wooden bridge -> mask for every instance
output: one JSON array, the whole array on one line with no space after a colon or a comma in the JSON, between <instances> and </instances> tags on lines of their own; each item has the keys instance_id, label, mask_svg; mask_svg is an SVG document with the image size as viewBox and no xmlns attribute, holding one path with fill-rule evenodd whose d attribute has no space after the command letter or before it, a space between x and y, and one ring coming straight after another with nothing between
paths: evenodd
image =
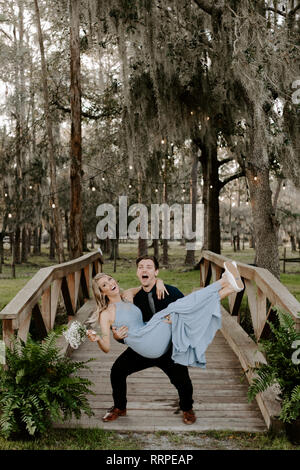
<instances>
[{"instance_id":1,"label":"wooden bridge","mask_svg":"<svg viewBox=\"0 0 300 470\"><path fill-rule=\"evenodd\" d=\"M188 426L184 424L178 406L177 392L165 374L159 368L151 368L134 374L128 378L128 412L126 417L122 417L110 423L103 423L101 418L107 409L112 406L110 379L110 369L114 361L126 346L112 340L112 350L106 355L94 344L86 340L78 350L73 351L66 343L63 337L58 341L63 354L71 354L74 360L85 360L91 357L96 358L90 365L90 370L80 373L92 381L95 394L89 397L95 416L90 418L83 415L81 419L55 425L59 427L82 427L129 431L192 431L225 430L254 432L264 431L271 427L275 429L280 426L277 417L280 411L280 403L275 389L270 388L249 405L247 401L248 382L252 376L249 368L259 361L264 362L265 358L258 350L256 342L266 334L267 328L266 320L272 316L274 306L279 306L292 315L296 322L296 328L300 330L300 304L283 285L266 270L237 262L238 268L245 285L244 291L230 296L228 310L222 307L222 327L207 350L207 369L189 368L194 390L194 407L197 417L196 423ZM95 252L63 264L41 269L0 313L3 327L3 338L6 344L10 344L10 336L14 334L26 341L32 320L41 339L54 327L58 305L63 304L69 316L84 322L95 308L95 303L91 296L91 280L96 273L102 271L103 261L99 253ZM220 278L226 258L205 250L200 261L200 288ZM241 327L240 308L243 296L247 296L255 342ZM191 291L196 287L191 285Z\"/></svg>"}]
</instances>

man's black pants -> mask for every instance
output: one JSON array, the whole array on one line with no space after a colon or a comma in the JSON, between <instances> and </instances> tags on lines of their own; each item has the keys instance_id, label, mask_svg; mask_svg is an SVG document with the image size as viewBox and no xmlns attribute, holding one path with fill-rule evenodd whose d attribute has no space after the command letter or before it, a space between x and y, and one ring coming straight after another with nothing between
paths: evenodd
<instances>
[{"instance_id":1,"label":"man's black pants","mask_svg":"<svg viewBox=\"0 0 300 470\"><path fill-rule=\"evenodd\" d=\"M191 409L193 404L193 387L189 375L187 367L176 363L171 359L172 347L162 356L155 359L146 358L138 354L130 348L127 348L116 360L111 369L111 382L113 394L114 406L120 409L125 409L127 404L127 386L126 381L127 377L133 373L152 367L159 367L169 377L170 381L177 389L179 397L179 406L182 411L187 411Z\"/></svg>"}]
</instances>

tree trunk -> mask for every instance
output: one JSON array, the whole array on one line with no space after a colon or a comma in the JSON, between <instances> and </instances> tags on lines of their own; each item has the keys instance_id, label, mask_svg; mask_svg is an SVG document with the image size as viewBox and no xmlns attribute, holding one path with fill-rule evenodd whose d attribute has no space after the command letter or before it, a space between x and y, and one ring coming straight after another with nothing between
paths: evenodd
<instances>
[{"instance_id":1,"label":"tree trunk","mask_svg":"<svg viewBox=\"0 0 300 470\"><path fill-rule=\"evenodd\" d=\"M23 226L22 231L22 235L21 233L22 239L22 246L21 257L21 261L22 263L27 261L27 252L28 254L27 247L28 242L27 238L28 236L26 226Z\"/></svg>"},{"instance_id":2,"label":"tree trunk","mask_svg":"<svg viewBox=\"0 0 300 470\"><path fill-rule=\"evenodd\" d=\"M37 226L34 228L33 235L33 254L36 255L40 254L39 249L39 228Z\"/></svg>"},{"instance_id":3,"label":"tree trunk","mask_svg":"<svg viewBox=\"0 0 300 470\"><path fill-rule=\"evenodd\" d=\"M15 248L16 248L15 242L16 234L13 233L11 237L11 245L12 255L11 268L12 278L16 278L16 271L15 267L16 263L16 252Z\"/></svg>"},{"instance_id":4,"label":"tree trunk","mask_svg":"<svg viewBox=\"0 0 300 470\"><path fill-rule=\"evenodd\" d=\"M2 273L2 266L4 262L4 254L3 237L4 237L3 233L0 232L0 273Z\"/></svg>"},{"instance_id":5,"label":"tree trunk","mask_svg":"<svg viewBox=\"0 0 300 470\"><path fill-rule=\"evenodd\" d=\"M153 239L153 243L154 255L155 256L158 261L159 259L159 240L157 239Z\"/></svg>"},{"instance_id":6,"label":"tree trunk","mask_svg":"<svg viewBox=\"0 0 300 470\"><path fill-rule=\"evenodd\" d=\"M258 168L247 164L246 173L250 193L250 197L252 208L253 224L255 243L256 254L255 259L255 265L268 269L272 274L278 278L280 277L280 270L278 246L277 233L277 223L273 212L272 199L272 195L269 184L269 172L268 168Z\"/></svg>"},{"instance_id":7,"label":"tree trunk","mask_svg":"<svg viewBox=\"0 0 300 470\"><path fill-rule=\"evenodd\" d=\"M37 0L34 0L36 19L38 34L41 58L42 76L44 103L45 120L46 124L48 143L49 162L50 172L51 207L53 211L54 228L55 234L58 262L61 263L65 261L64 252L63 241L62 224L58 196L56 180L56 167L53 135L52 124L50 114L47 75L47 70L44 50L43 37L41 27L39 8Z\"/></svg>"},{"instance_id":8,"label":"tree trunk","mask_svg":"<svg viewBox=\"0 0 300 470\"><path fill-rule=\"evenodd\" d=\"M52 259L50 260L55 259L55 232L53 227L51 225L50 227L50 241L49 254L49 258Z\"/></svg>"},{"instance_id":9,"label":"tree trunk","mask_svg":"<svg viewBox=\"0 0 300 470\"><path fill-rule=\"evenodd\" d=\"M290 238L291 246L291 250L292 252L296 252L297 250L296 243L296 239L295 234L291 233L289 234Z\"/></svg>"},{"instance_id":10,"label":"tree trunk","mask_svg":"<svg viewBox=\"0 0 300 470\"><path fill-rule=\"evenodd\" d=\"M196 215L197 193L197 181L198 165L199 159L197 154L197 150L195 147L194 150L192 166L190 185L190 203L192 207L192 231L195 232L196 230ZM188 249L186 253L185 264L188 265L195 265L195 249ZM188 240L186 246L189 247L189 243L196 244L196 237L191 238L193 239Z\"/></svg>"},{"instance_id":11,"label":"tree trunk","mask_svg":"<svg viewBox=\"0 0 300 470\"><path fill-rule=\"evenodd\" d=\"M218 168L219 168L217 156L217 143L208 142L206 137L202 140L201 147L201 158L200 160L202 165L203 179L204 182L203 187L204 221L204 248L211 251L220 254L221 250L220 233L219 197L220 186L219 185Z\"/></svg>"},{"instance_id":12,"label":"tree trunk","mask_svg":"<svg viewBox=\"0 0 300 470\"><path fill-rule=\"evenodd\" d=\"M14 251L14 263L16 264L20 264L21 260L20 245L21 232L20 227L21 226L17 225L14 235L14 244L13 242L14 248L12 251Z\"/></svg>"},{"instance_id":13,"label":"tree trunk","mask_svg":"<svg viewBox=\"0 0 300 470\"><path fill-rule=\"evenodd\" d=\"M70 65L71 85L70 89L71 95L71 134L70 157L71 200L70 217L70 258L72 259L82 255L82 213L81 190L82 155L81 142L81 96L80 73L80 39L79 35L80 19L80 0L72 0L70 4Z\"/></svg>"},{"instance_id":14,"label":"tree trunk","mask_svg":"<svg viewBox=\"0 0 300 470\"><path fill-rule=\"evenodd\" d=\"M168 253L168 241L165 237L162 240L162 263L164 266L168 266L169 262ZM164 177L163 175L164 180L163 185L163 203L167 204L168 202L167 180L167 162L165 158Z\"/></svg>"}]
</instances>

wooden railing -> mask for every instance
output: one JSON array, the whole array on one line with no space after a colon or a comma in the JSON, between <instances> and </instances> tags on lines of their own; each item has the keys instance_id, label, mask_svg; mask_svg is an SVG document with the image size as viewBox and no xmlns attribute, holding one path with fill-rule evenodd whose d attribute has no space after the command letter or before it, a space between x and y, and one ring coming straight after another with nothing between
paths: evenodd
<instances>
[{"instance_id":1,"label":"wooden railing","mask_svg":"<svg viewBox=\"0 0 300 470\"><path fill-rule=\"evenodd\" d=\"M268 270L237 262L238 269L245 286L244 290L229 297L229 312L222 305L222 333L228 343L239 359L245 375L250 384L254 376L253 368L259 363L266 363L266 357L259 351L258 344L259 340L267 334L267 321L273 314L273 310L276 305L291 315L295 321L295 328L300 331L300 304L294 296ZM277 387L271 387L263 393L257 395L256 400L268 427L275 430L282 429L282 423L277 419L281 409L280 398ZM203 251L200 261L200 287L204 287L212 281L218 280L222 276L224 261L229 259L209 251ZM248 296L248 303L255 340L240 326L240 307L244 294Z\"/></svg>"},{"instance_id":2,"label":"wooden railing","mask_svg":"<svg viewBox=\"0 0 300 470\"><path fill-rule=\"evenodd\" d=\"M32 318L39 338L43 338L54 326L59 299L63 301L66 312L69 317L75 315L77 311L91 295L91 282L94 275L102 271L103 260L99 252L94 252L67 262L40 269L18 293L5 307L0 313L0 320L2 320L3 338L5 344L9 345L11 336L15 331L20 339L26 342Z\"/></svg>"}]
</instances>

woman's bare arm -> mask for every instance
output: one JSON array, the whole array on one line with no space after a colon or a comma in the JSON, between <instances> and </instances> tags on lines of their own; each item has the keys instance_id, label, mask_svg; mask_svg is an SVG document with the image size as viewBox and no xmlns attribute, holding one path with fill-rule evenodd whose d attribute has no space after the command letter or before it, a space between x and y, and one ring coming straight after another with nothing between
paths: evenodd
<instances>
[{"instance_id":1,"label":"woman's bare arm","mask_svg":"<svg viewBox=\"0 0 300 470\"><path fill-rule=\"evenodd\" d=\"M99 347L103 352L108 353L110 349L110 327L112 323L111 318L112 313L112 309L109 307L104 311L102 312L100 316L100 320L99 324L101 332L101 336L97 335L93 330L88 330L87 333L88 338L93 342L97 342Z\"/></svg>"},{"instance_id":2,"label":"woman's bare arm","mask_svg":"<svg viewBox=\"0 0 300 470\"><path fill-rule=\"evenodd\" d=\"M159 299L164 298L165 293L169 294L166 288L162 279L158 278L157 277L156 284L156 288L157 298ZM141 286L137 287L136 287L128 289L123 292L122 297L125 300L132 302L136 294L141 290Z\"/></svg>"},{"instance_id":3,"label":"woman's bare arm","mask_svg":"<svg viewBox=\"0 0 300 470\"><path fill-rule=\"evenodd\" d=\"M136 294L141 290L141 286L138 287L130 288L126 290L122 293L122 297L125 301L126 300L130 302L133 302L133 300Z\"/></svg>"}]
</instances>

